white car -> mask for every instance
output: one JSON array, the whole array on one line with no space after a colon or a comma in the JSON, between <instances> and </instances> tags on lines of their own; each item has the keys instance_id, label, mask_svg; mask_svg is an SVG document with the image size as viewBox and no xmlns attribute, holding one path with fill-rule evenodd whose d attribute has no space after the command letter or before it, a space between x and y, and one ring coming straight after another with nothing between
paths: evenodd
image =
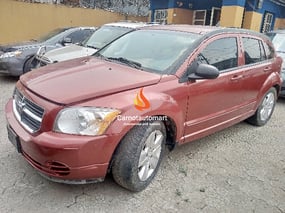
<instances>
[{"instance_id":1,"label":"white car","mask_svg":"<svg viewBox=\"0 0 285 213\"><path fill-rule=\"evenodd\" d=\"M39 49L35 59L36 60L35 64L37 64L36 67L44 66L48 64L55 63L72 59L88 56L90 56L109 43L125 34L134 30L134 29L146 26L153 25L148 23L140 22L118 22L114 23L109 23L102 26L97 30L86 40L83 43L71 45L53 50L47 52L42 48Z\"/></svg>"}]
</instances>

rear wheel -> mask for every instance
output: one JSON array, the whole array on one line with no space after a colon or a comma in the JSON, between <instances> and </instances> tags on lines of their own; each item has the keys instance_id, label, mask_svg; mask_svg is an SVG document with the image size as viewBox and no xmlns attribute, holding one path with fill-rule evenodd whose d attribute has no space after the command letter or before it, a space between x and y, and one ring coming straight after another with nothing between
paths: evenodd
<instances>
[{"instance_id":1,"label":"rear wheel","mask_svg":"<svg viewBox=\"0 0 285 213\"><path fill-rule=\"evenodd\" d=\"M146 188L150 183L156 174L158 169L165 149L166 134L165 125L161 122L156 121L154 122L145 122L141 123L133 128L123 139L120 144L114 156L112 168L112 172L114 179L118 184L127 189L133 191L140 191Z\"/></svg>"},{"instance_id":2,"label":"rear wheel","mask_svg":"<svg viewBox=\"0 0 285 213\"><path fill-rule=\"evenodd\" d=\"M254 115L247 120L250 123L257 126L262 126L266 124L271 117L274 110L277 99L277 93L275 88L271 88L264 96L261 102L261 103L257 109L257 110Z\"/></svg>"}]
</instances>

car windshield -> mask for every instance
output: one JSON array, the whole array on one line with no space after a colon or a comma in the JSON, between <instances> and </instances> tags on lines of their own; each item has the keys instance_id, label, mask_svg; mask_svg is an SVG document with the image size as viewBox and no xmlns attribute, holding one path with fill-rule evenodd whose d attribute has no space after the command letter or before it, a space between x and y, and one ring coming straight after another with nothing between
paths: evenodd
<instances>
[{"instance_id":1,"label":"car windshield","mask_svg":"<svg viewBox=\"0 0 285 213\"><path fill-rule=\"evenodd\" d=\"M134 30L131 28L114 26L104 26L102 27L93 33L91 37L85 41L82 45L88 47L99 49L103 47L115 39L123 35L128 32Z\"/></svg>"},{"instance_id":2,"label":"car windshield","mask_svg":"<svg viewBox=\"0 0 285 213\"><path fill-rule=\"evenodd\" d=\"M274 45L277 52L285 52L285 32L284 34L282 33L268 33L267 35L269 36L272 41L272 42Z\"/></svg>"},{"instance_id":3,"label":"car windshield","mask_svg":"<svg viewBox=\"0 0 285 213\"><path fill-rule=\"evenodd\" d=\"M54 43L53 42L53 41L57 41L55 43L62 37L61 33L67 30L67 28L61 28L54 30L43 36L38 39L37 40L37 41L42 42Z\"/></svg>"},{"instance_id":4,"label":"car windshield","mask_svg":"<svg viewBox=\"0 0 285 213\"><path fill-rule=\"evenodd\" d=\"M178 61L186 59L188 51L194 42L201 35L183 32L158 30L139 30L128 34L113 42L95 54L95 56L105 58L106 60L110 60L135 66L147 71L163 74L169 73L170 68L177 65Z\"/></svg>"}]
</instances>

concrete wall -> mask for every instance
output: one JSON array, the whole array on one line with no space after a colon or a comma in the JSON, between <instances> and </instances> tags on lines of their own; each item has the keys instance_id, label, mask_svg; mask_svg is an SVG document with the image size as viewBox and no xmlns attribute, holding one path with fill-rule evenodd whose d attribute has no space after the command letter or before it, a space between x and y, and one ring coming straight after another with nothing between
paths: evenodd
<instances>
[{"instance_id":1,"label":"concrete wall","mask_svg":"<svg viewBox=\"0 0 285 213\"><path fill-rule=\"evenodd\" d=\"M259 33L262 21L262 14L255 12L251 11L249 12L245 12L245 15L243 25L244 28L249 29L256 31L258 31Z\"/></svg>"},{"instance_id":2,"label":"concrete wall","mask_svg":"<svg viewBox=\"0 0 285 213\"><path fill-rule=\"evenodd\" d=\"M168 23L171 24L192 24L193 20L193 11L188 9L172 8L174 9L168 9Z\"/></svg>"},{"instance_id":3,"label":"concrete wall","mask_svg":"<svg viewBox=\"0 0 285 213\"><path fill-rule=\"evenodd\" d=\"M56 28L72 26L99 26L105 23L123 20L147 21L149 17L127 17L121 14L109 12L103 10L95 9L73 8L61 5L27 3L11 0L0 0L0 44L10 43L37 38L46 33Z\"/></svg>"},{"instance_id":4,"label":"concrete wall","mask_svg":"<svg viewBox=\"0 0 285 213\"><path fill-rule=\"evenodd\" d=\"M274 29L285 29L285 19L276 18L275 22Z\"/></svg>"},{"instance_id":5,"label":"concrete wall","mask_svg":"<svg viewBox=\"0 0 285 213\"><path fill-rule=\"evenodd\" d=\"M242 20L244 9L243 7L237 6L223 6L221 12L220 26L225 27L236 27L240 28L242 25Z\"/></svg>"}]
</instances>

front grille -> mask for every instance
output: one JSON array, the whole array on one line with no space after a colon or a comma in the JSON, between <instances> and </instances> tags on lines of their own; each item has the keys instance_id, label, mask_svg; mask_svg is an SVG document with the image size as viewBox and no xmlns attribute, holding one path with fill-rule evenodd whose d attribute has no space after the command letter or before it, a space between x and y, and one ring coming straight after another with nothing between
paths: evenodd
<instances>
[{"instance_id":1,"label":"front grille","mask_svg":"<svg viewBox=\"0 0 285 213\"><path fill-rule=\"evenodd\" d=\"M15 115L17 119L22 125L22 126L30 132L33 133L38 132L41 127L42 120L44 113L44 109L33 102L27 98L21 93L16 89L15 88L13 99L13 110Z\"/></svg>"}]
</instances>

